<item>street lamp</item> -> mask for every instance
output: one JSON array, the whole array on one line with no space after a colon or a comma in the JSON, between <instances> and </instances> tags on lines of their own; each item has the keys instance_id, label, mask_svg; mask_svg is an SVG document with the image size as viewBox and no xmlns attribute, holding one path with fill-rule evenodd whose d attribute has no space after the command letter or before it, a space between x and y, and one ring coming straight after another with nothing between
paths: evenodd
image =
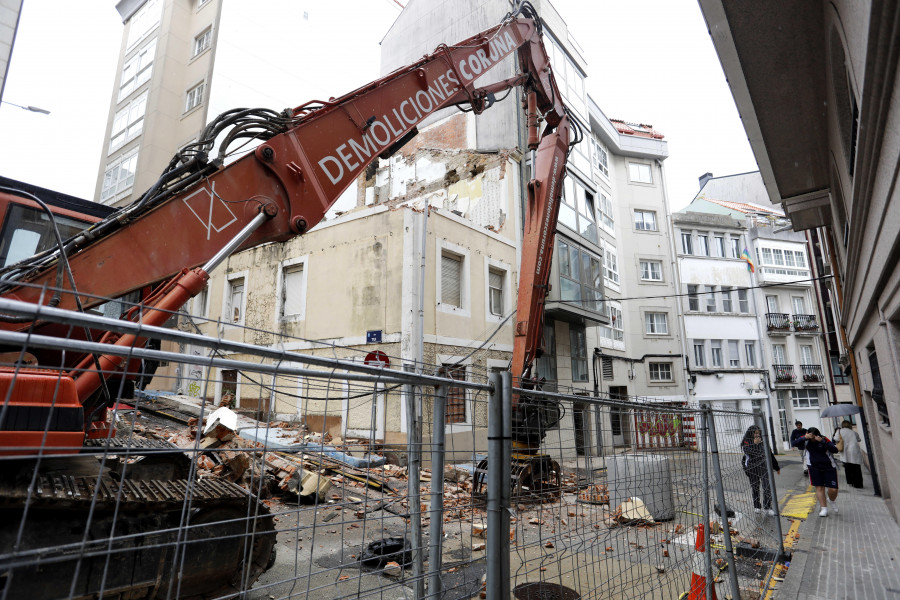
<instances>
[{"instance_id":1,"label":"street lamp","mask_svg":"<svg viewBox=\"0 0 900 600\"><path fill-rule=\"evenodd\" d=\"M39 107L31 106L24 106L3 100L4 101L0 101L4 104L7 104L29 111L49 115L50 111Z\"/></svg>"}]
</instances>

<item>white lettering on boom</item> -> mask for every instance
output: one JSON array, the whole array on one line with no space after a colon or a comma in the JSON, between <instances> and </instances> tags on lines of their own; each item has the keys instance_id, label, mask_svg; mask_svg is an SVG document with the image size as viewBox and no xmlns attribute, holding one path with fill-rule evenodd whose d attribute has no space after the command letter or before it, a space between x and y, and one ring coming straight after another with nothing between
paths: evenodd
<instances>
[{"instance_id":1,"label":"white lettering on boom","mask_svg":"<svg viewBox=\"0 0 900 600\"><path fill-rule=\"evenodd\" d=\"M457 73L461 74L464 80L469 81L492 67L516 48L516 44L510 32L506 32L490 40L488 44L476 50L467 57L460 59L456 69L451 68L431 82L425 90L420 90L397 105L388 109L382 117L373 121L362 134L361 139L349 138L337 145L332 153L321 158L317 163L332 184L337 185L356 169L367 162L380 150L390 145L392 141L402 136L409 127L415 125L457 93L461 85Z\"/></svg>"}]
</instances>

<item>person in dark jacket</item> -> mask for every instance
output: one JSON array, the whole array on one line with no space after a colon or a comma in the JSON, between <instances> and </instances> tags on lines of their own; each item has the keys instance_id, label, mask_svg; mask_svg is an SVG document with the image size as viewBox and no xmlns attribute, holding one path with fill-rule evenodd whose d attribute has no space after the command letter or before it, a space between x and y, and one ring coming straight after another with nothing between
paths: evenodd
<instances>
[{"instance_id":1,"label":"person in dark jacket","mask_svg":"<svg viewBox=\"0 0 900 600\"><path fill-rule=\"evenodd\" d=\"M815 487L817 499L821 507L819 517L828 517L828 506L829 502L835 513L839 512L835 502L838 492L837 465L832 455L838 451L835 444L830 440L822 435L816 427L810 427L804 437L795 441L794 445L798 447L801 442L805 445L806 453L806 464L809 474L810 484Z\"/></svg>"},{"instance_id":2,"label":"person in dark jacket","mask_svg":"<svg viewBox=\"0 0 900 600\"><path fill-rule=\"evenodd\" d=\"M770 516L775 514L772 508L772 494L767 473L765 446L760 428L752 424L745 433L741 446L743 452L742 467L749 480L755 513L759 513L764 508ZM774 455L770 452L772 467L776 472L780 473L780 467ZM760 484L763 491L763 504L760 503Z\"/></svg>"},{"instance_id":3,"label":"person in dark jacket","mask_svg":"<svg viewBox=\"0 0 900 600\"><path fill-rule=\"evenodd\" d=\"M803 423L799 420L795 422L795 429L791 431L790 438L791 447L795 445L794 442L799 438L803 438L807 432L807 428L803 428ZM805 438L804 443L798 446L801 453L801 461L803 465L803 473L807 475L807 470L805 458Z\"/></svg>"}]
</instances>

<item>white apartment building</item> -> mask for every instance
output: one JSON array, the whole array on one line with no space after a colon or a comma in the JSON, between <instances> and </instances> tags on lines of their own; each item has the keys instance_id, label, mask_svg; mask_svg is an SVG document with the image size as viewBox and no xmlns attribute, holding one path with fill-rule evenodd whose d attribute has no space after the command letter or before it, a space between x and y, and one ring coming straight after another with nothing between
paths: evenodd
<instances>
[{"instance_id":1,"label":"white apartment building","mask_svg":"<svg viewBox=\"0 0 900 600\"><path fill-rule=\"evenodd\" d=\"M689 206L675 215L676 236L680 236L679 256L681 280L686 296L684 323L686 340L692 352L692 375L701 374L693 391L697 397L732 403L741 410L761 407L772 420L777 443L786 444L795 419L830 433L831 423L822 423L818 412L834 399L834 384L823 341L822 317L816 296L805 235L792 232L782 212L769 203L759 172L714 178L710 173L701 177L701 190ZM738 313L739 318L698 317L698 313L721 313ZM752 273L747 269L750 261L755 266ZM749 259L741 258L745 249Z\"/></svg>"}]
</instances>

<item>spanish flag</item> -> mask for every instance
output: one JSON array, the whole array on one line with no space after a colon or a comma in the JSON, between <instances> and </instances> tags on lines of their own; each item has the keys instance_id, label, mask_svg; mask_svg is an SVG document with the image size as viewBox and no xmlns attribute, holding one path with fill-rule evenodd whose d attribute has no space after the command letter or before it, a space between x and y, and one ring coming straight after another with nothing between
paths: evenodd
<instances>
[{"instance_id":1,"label":"spanish flag","mask_svg":"<svg viewBox=\"0 0 900 600\"><path fill-rule=\"evenodd\" d=\"M754 273L755 271L755 266L752 260L751 255L746 247L741 254L741 258L747 262L747 267L749 272Z\"/></svg>"}]
</instances>

